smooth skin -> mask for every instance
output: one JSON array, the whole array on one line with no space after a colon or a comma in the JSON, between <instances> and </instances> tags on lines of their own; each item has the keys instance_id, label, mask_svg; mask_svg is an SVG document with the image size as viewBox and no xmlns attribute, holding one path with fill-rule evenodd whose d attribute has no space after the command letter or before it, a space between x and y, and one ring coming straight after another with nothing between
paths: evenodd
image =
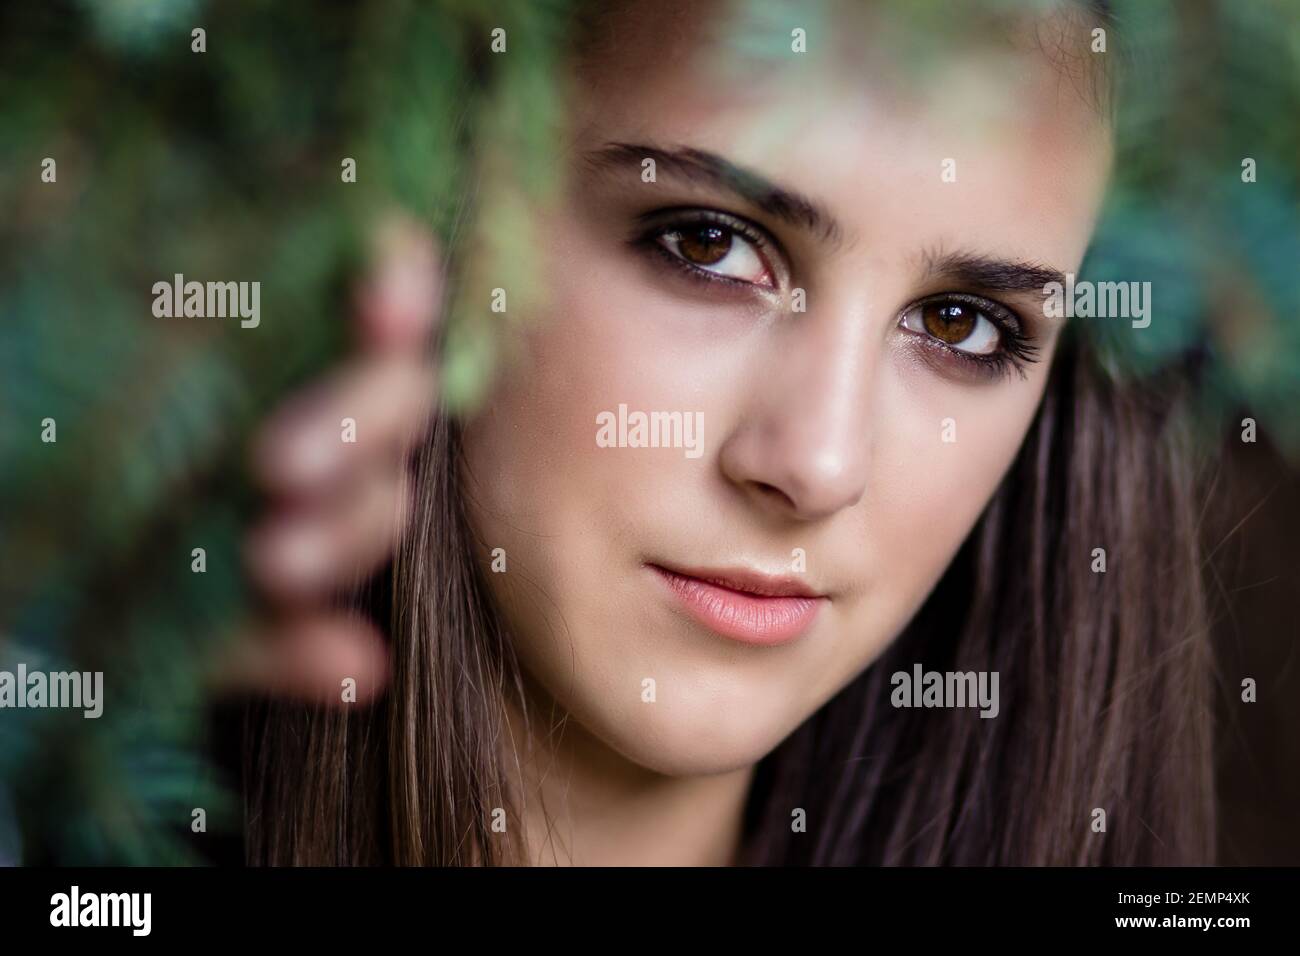
<instances>
[{"instance_id":1,"label":"smooth skin","mask_svg":"<svg viewBox=\"0 0 1300 956\"><path fill-rule=\"evenodd\" d=\"M1037 42L1044 30L1086 52L1086 32L1062 19L1026 25L996 48L973 42L922 84L904 74L871 14L843 9L822 55L748 62L727 44L735 23L681 4L630 4L579 68L566 144L566 190L560 202L541 210L547 306L517 325L511 353L521 356L466 428L466 484L485 571L493 548L505 548L510 571L488 574L526 673L535 739L521 741L525 819L535 863L726 864L735 858L741 811L755 764L880 655L930 593L1005 474L1037 410L1061 326L1042 314L1042 275L1078 270L1099 208L1110 159L1109 136L1094 104ZM407 228L358 310L368 344L351 367L273 422L258 446L258 471L284 502L250 538L250 566L278 610L249 660L293 693L332 695L350 665L383 679L380 637L331 617L314 599L384 560L406 516L401 452L419 438L433 379L419 356L434 318L427 307L437 274L434 250ZM782 646L754 647L719 636L684 615L647 564L791 574L798 548L807 558L801 577L827 600L809 632ZM705 452L596 446L596 415L622 405L646 411L703 412ZM1006 324L927 324L916 304L939 294L965 294L963 322L986 300L1005 308L1033 358L992 368L958 352L1007 343ZM368 424L368 449L338 455L338 419L346 413ZM774 202L775 193L732 188L757 176L795 204ZM741 181L700 171L720 159L745 172ZM658 156L655 182L644 182L640 157ZM956 181L944 181L945 159L956 159ZM545 732L561 716L564 734Z\"/></svg>"}]
</instances>

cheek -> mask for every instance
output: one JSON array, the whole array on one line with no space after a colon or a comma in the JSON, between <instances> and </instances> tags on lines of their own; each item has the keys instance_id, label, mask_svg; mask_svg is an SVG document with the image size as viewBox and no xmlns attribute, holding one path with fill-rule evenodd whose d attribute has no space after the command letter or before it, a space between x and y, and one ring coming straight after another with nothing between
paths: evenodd
<instances>
[{"instance_id":1,"label":"cheek","mask_svg":"<svg viewBox=\"0 0 1300 956\"><path fill-rule=\"evenodd\" d=\"M850 554L859 562L865 589L846 606L836 629L842 636L824 659L809 660L802 681L814 705L830 697L883 653L925 602L978 520L1015 457L1035 413L1046 377L1046 369L1031 371L1026 381L1017 379L990 387L962 388L919 369L896 369L887 374L877 395L870 482L855 518L856 532Z\"/></svg>"},{"instance_id":2,"label":"cheek","mask_svg":"<svg viewBox=\"0 0 1300 956\"><path fill-rule=\"evenodd\" d=\"M620 590L638 569L631 559L644 543L638 531L704 467L708 457L689 462L680 450L599 448L597 416L626 404L631 410L696 409L685 345L663 331L641 285L607 278L615 264L592 264L599 250L576 251L572 242L556 241L549 269L551 299L546 313L528 317L511 346L516 359L503 371L482 412L466 424L463 443L470 520L483 545L478 559L490 570L491 548L505 548L508 572L486 574L529 668L557 676L570 664L569 648L555 637L562 633L574 644L619 630ZM586 666L599 665L598 655L584 655ZM600 682L586 671L587 683Z\"/></svg>"},{"instance_id":3,"label":"cheek","mask_svg":"<svg viewBox=\"0 0 1300 956\"><path fill-rule=\"evenodd\" d=\"M629 493L634 476L651 477L657 468L654 453L626 454L597 446L598 416L625 404L631 409L667 409L693 407L694 379L688 371L689 348L658 325L644 295L617 281L587 282L580 265L562 260L551 274L553 298L546 314L528 318L512 345L516 358L503 372L482 413L466 426L466 451L485 494L496 508L527 519L538 528L565 515L576 502L589 520L601 495L620 488Z\"/></svg>"},{"instance_id":4,"label":"cheek","mask_svg":"<svg viewBox=\"0 0 1300 956\"><path fill-rule=\"evenodd\" d=\"M895 373L883 399L873 455L874 482L864 519L869 524L873 556L882 575L882 592L898 603L893 614L900 629L937 582L992 497L1016 455L1038 407L1050 363L1050 349L1045 349L1042 361L1022 380L1017 376L993 386L960 387L917 368Z\"/></svg>"},{"instance_id":5,"label":"cheek","mask_svg":"<svg viewBox=\"0 0 1300 956\"><path fill-rule=\"evenodd\" d=\"M554 532L554 522L581 521L589 532L602 520L617 520L617 512L601 511L601 501L632 500L642 491L670 478L681 459L681 451L640 450L632 453L597 446L598 416L626 404L630 410L699 411L706 415L706 438L713 418L710 398L742 358L706 348L706 340L720 331L722 320L713 309L684 307L682 302L647 280L644 266L622 248L590 237L596 230L564 215L547 222L549 241L546 265L548 304L544 313L526 317L505 350L517 358L504 370L482 413L466 427L466 451L485 497L496 510L527 519L529 526Z\"/></svg>"}]
</instances>

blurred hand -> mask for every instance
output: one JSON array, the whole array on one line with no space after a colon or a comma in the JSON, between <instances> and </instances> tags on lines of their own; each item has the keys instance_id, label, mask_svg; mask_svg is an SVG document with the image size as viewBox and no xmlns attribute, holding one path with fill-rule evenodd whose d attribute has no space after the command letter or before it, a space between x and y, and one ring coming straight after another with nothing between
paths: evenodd
<instances>
[{"instance_id":1,"label":"blurred hand","mask_svg":"<svg viewBox=\"0 0 1300 956\"><path fill-rule=\"evenodd\" d=\"M410 516L409 453L426 434L436 402L436 377L429 344L436 323L441 282L440 256L430 232L406 220L394 220L378 232L373 266L354 296L357 348L353 358L283 404L262 427L251 449L253 474L270 498L266 515L246 537L245 554L250 577L265 596L265 616L242 637L221 676L222 684L316 701L340 703L345 677L355 678L357 701L372 698L386 683L389 667L386 640L372 623L336 608L335 595L366 580L390 559ZM345 419L355 421L355 440L346 440Z\"/></svg>"}]
</instances>

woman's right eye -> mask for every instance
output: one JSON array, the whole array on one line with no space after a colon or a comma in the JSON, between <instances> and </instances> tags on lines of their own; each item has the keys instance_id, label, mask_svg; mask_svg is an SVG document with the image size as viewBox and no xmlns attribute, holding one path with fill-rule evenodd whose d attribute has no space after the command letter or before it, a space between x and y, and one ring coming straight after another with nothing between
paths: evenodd
<instances>
[{"instance_id":1,"label":"woman's right eye","mask_svg":"<svg viewBox=\"0 0 1300 956\"><path fill-rule=\"evenodd\" d=\"M751 285L770 290L776 288L777 282L758 241L747 236L738 228L719 221L701 220L672 225L659 230L653 237L654 242L670 256L685 266L708 276Z\"/></svg>"}]
</instances>

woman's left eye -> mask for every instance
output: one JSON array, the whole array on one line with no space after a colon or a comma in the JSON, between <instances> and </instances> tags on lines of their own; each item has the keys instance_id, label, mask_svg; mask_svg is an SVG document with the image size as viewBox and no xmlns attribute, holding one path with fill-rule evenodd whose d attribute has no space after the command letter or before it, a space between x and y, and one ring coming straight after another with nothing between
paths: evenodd
<instances>
[{"instance_id":1,"label":"woman's left eye","mask_svg":"<svg viewBox=\"0 0 1300 956\"><path fill-rule=\"evenodd\" d=\"M695 223L673 226L659 232L655 238L656 243L670 255L692 269L728 280L746 283L769 289L775 288L776 280L756 242L745 236L737 229L719 222L703 221Z\"/></svg>"},{"instance_id":2,"label":"woman's left eye","mask_svg":"<svg viewBox=\"0 0 1300 956\"><path fill-rule=\"evenodd\" d=\"M1000 351L1004 335L998 325L975 304L952 298L936 298L919 303L909 308L902 316L901 325L911 331L928 335L954 350L974 355L992 355Z\"/></svg>"}]
</instances>

